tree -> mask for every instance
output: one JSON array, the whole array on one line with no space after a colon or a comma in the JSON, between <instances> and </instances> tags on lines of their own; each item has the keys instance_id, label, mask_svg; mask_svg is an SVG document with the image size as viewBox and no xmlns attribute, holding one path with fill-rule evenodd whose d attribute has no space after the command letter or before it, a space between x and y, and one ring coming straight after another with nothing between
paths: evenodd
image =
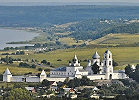
<instances>
[{"instance_id":1,"label":"tree","mask_svg":"<svg viewBox=\"0 0 139 100\"><path fill-rule=\"evenodd\" d=\"M96 62L92 65L91 69L93 70L94 74L98 74L100 70L98 64L97 66L97 62Z\"/></svg>"},{"instance_id":2,"label":"tree","mask_svg":"<svg viewBox=\"0 0 139 100\"><path fill-rule=\"evenodd\" d=\"M20 64L19 62L19 67L23 67L30 68L30 65L26 63L21 62Z\"/></svg>"},{"instance_id":3,"label":"tree","mask_svg":"<svg viewBox=\"0 0 139 100\"><path fill-rule=\"evenodd\" d=\"M9 63L9 59L8 54L5 59L6 63L8 64Z\"/></svg>"},{"instance_id":4,"label":"tree","mask_svg":"<svg viewBox=\"0 0 139 100\"><path fill-rule=\"evenodd\" d=\"M50 65L50 62L47 62L47 65Z\"/></svg>"},{"instance_id":5,"label":"tree","mask_svg":"<svg viewBox=\"0 0 139 100\"><path fill-rule=\"evenodd\" d=\"M28 90L20 88L16 88L14 89L13 89L9 92L7 98L6 96L6 100L32 100L31 95L31 94Z\"/></svg>"},{"instance_id":6,"label":"tree","mask_svg":"<svg viewBox=\"0 0 139 100\"><path fill-rule=\"evenodd\" d=\"M91 80L85 76L83 76L80 81L81 81L81 86L83 86L84 84L84 86L88 85L92 85L93 81L89 81Z\"/></svg>"},{"instance_id":7,"label":"tree","mask_svg":"<svg viewBox=\"0 0 139 100\"><path fill-rule=\"evenodd\" d=\"M40 91L40 95L44 95L45 92L44 89L41 89Z\"/></svg>"},{"instance_id":8,"label":"tree","mask_svg":"<svg viewBox=\"0 0 139 100\"><path fill-rule=\"evenodd\" d=\"M42 45L44 46L42 47L47 47L48 45L48 43L46 43Z\"/></svg>"},{"instance_id":9,"label":"tree","mask_svg":"<svg viewBox=\"0 0 139 100\"><path fill-rule=\"evenodd\" d=\"M74 88L76 87L74 83L74 80L70 80L67 84L69 87Z\"/></svg>"},{"instance_id":10,"label":"tree","mask_svg":"<svg viewBox=\"0 0 139 100\"><path fill-rule=\"evenodd\" d=\"M16 55L20 55L20 52L18 51L17 50Z\"/></svg>"},{"instance_id":11,"label":"tree","mask_svg":"<svg viewBox=\"0 0 139 100\"><path fill-rule=\"evenodd\" d=\"M113 67L118 66L118 63L113 60Z\"/></svg>"},{"instance_id":12,"label":"tree","mask_svg":"<svg viewBox=\"0 0 139 100\"><path fill-rule=\"evenodd\" d=\"M44 79L41 84L43 85L41 86L46 86L48 89L50 86L50 82L46 79Z\"/></svg>"},{"instance_id":13,"label":"tree","mask_svg":"<svg viewBox=\"0 0 139 100\"><path fill-rule=\"evenodd\" d=\"M32 68L36 68L36 65L34 64L30 67Z\"/></svg>"},{"instance_id":14,"label":"tree","mask_svg":"<svg viewBox=\"0 0 139 100\"><path fill-rule=\"evenodd\" d=\"M4 50L10 50L10 48L9 47L5 47Z\"/></svg>"},{"instance_id":15,"label":"tree","mask_svg":"<svg viewBox=\"0 0 139 100\"><path fill-rule=\"evenodd\" d=\"M61 42L57 41L56 42L57 45L61 45Z\"/></svg>"},{"instance_id":16,"label":"tree","mask_svg":"<svg viewBox=\"0 0 139 100\"><path fill-rule=\"evenodd\" d=\"M11 60L8 62L11 64L14 62Z\"/></svg>"},{"instance_id":17,"label":"tree","mask_svg":"<svg viewBox=\"0 0 139 100\"><path fill-rule=\"evenodd\" d=\"M20 55L24 55L25 53L26 52L22 51L21 50Z\"/></svg>"},{"instance_id":18,"label":"tree","mask_svg":"<svg viewBox=\"0 0 139 100\"><path fill-rule=\"evenodd\" d=\"M38 71L42 71L42 68L38 68Z\"/></svg>"},{"instance_id":19,"label":"tree","mask_svg":"<svg viewBox=\"0 0 139 100\"><path fill-rule=\"evenodd\" d=\"M125 67L125 74L128 76L133 72L131 67L128 63L128 66Z\"/></svg>"},{"instance_id":20,"label":"tree","mask_svg":"<svg viewBox=\"0 0 139 100\"><path fill-rule=\"evenodd\" d=\"M48 61L44 60L42 61L41 62L41 63L46 64L48 63L46 62Z\"/></svg>"},{"instance_id":21,"label":"tree","mask_svg":"<svg viewBox=\"0 0 139 100\"><path fill-rule=\"evenodd\" d=\"M36 48L38 48L42 46L40 45L42 44L38 43L33 46Z\"/></svg>"},{"instance_id":22,"label":"tree","mask_svg":"<svg viewBox=\"0 0 139 100\"><path fill-rule=\"evenodd\" d=\"M136 65L136 70L139 70L139 64Z\"/></svg>"},{"instance_id":23,"label":"tree","mask_svg":"<svg viewBox=\"0 0 139 100\"><path fill-rule=\"evenodd\" d=\"M35 62L34 58L33 60L32 58L31 62Z\"/></svg>"},{"instance_id":24,"label":"tree","mask_svg":"<svg viewBox=\"0 0 139 100\"><path fill-rule=\"evenodd\" d=\"M71 80L68 80L68 79L64 81L64 84L68 85L69 87L73 88L81 86L87 86L92 85L93 81L92 81L88 78L85 76L84 75L81 79L75 78Z\"/></svg>"},{"instance_id":25,"label":"tree","mask_svg":"<svg viewBox=\"0 0 139 100\"><path fill-rule=\"evenodd\" d=\"M43 71L50 71L50 69L46 69Z\"/></svg>"}]
</instances>

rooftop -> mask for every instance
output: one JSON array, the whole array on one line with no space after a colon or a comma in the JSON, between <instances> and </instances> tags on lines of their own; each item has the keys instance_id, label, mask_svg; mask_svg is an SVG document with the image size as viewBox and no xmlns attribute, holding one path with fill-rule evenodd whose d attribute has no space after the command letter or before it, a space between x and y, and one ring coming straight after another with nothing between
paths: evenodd
<instances>
[{"instance_id":1,"label":"rooftop","mask_svg":"<svg viewBox=\"0 0 139 100\"><path fill-rule=\"evenodd\" d=\"M91 57L94 59L99 59L100 57L96 51L95 54Z\"/></svg>"},{"instance_id":2,"label":"rooftop","mask_svg":"<svg viewBox=\"0 0 139 100\"><path fill-rule=\"evenodd\" d=\"M45 71L43 70L42 69L41 75L46 75Z\"/></svg>"},{"instance_id":3,"label":"rooftop","mask_svg":"<svg viewBox=\"0 0 139 100\"><path fill-rule=\"evenodd\" d=\"M57 68L51 71L66 71L66 67L61 67Z\"/></svg>"},{"instance_id":4,"label":"rooftop","mask_svg":"<svg viewBox=\"0 0 139 100\"><path fill-rule=\"evenodd\" d=\"M8 68L7 68L5 72L4 73L4 74L8 75L12 75L11 74Z\"/></svg>"},{"instance_id":5,"label":"rooftop","mask_svg":"<svg viewBox=\"0 0 139 100\"><path fill-rule=\"evenodd\" d=\"M112 53L108 50L106 50L105 53Z\"/></svg>"}]
</instances>

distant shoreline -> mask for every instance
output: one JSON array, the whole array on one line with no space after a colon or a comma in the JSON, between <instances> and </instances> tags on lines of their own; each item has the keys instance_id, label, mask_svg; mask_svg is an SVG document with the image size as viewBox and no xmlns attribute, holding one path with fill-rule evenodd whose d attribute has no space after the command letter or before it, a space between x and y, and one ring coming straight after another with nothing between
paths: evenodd
<instances>
[{"instance_id":1,"label":"distant shoreline","mask_svg":"<svg viewBox=\"0 0 139 100\"><path fill-rule=\"evenodd\" d=\"M2 30L1 33L1 38L0 39L1 39L0 43L1 41L0 48L0 49L4 49L6 47L15 47L19 46L17 47L24 46L30 46L35 45L33 43L29 43L30 40L35 39L33 38L38 36L40 35L35 33L35 35L33 32L29 32L25 30L19 30L12 28L6 28L8 27L4 28L0 27L0 30ZM22 34L25 33L27 34Z\"/></svg>"},{"instance_id":2,"label":"distant shoreline","mask_svg":"<svg viewBox=\"0 0 139 100\"><path fill-rule=\"evenodd\" d=\"M120 6L139 6L139 3L135 3L125 2L2 2L1 1L0 6L59 6L74 5L105 5Z\"/></svg>"}]
</instances>

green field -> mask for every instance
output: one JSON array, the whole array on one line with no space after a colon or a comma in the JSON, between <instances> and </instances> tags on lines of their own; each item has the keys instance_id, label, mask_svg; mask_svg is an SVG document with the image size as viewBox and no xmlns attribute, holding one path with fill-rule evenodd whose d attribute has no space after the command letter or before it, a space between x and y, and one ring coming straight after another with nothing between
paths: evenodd
<instances>
[{"instance_id":1,"label":"green field","mask_svg":"<svg viewBox=\"0 0 139 100\"><path fill-rule=\"evenodd\" d=\"M80 45L84 43L83 40L78 40L78 44L76 40L73 39L75 38L65 37L63 38L59 38L59 40L57 40L63 44L70 45L68 46L76 45Z\"/></svg>"},{"instance_id":2,"label":"green field","mask_svg":"<svg viewBox=\"0 0 139 100\"><path fill-rule=\"evenodd\" d=\"M101 57L102 60L103 58L103 57L105 50L108 50L105 48L93 48L89 47L91 48L80 48L72 49L58 50L44 53L40 54L35 54L32 52L31 51L29 55L24 55L12 56L12 58L21 58L22 60L29 59L29 60L33 59L37 59L39 61L43 61L41 60L45 59L51 63L51 65L55 67L66 66L68 65L68 61L72 59L75 53L77 56L79 60L80 58L81 62L82 60L81 65L86 66L87 64L87 62L83 62L83 60L88 59L86 60L91 59L92 59L92 55L96 52L94 51L98 51L98 53ZM128 64L132 64L139 63L139 47L112 47L108 49L113 53L113 58L119 65L120 66L124 66ZM56 60L60 59L63 61L58 61Z\"/></svg>"},{"instance_id":3,"label":"green field","mask_svg":"<svg viewBox=\"0 0 139 100\"><path fill-rule=\"evenodd\" d=\"M95 40L90 43L93 44L108 44L106 43L111 44L131 44L138 43L139 41L139 35L135 34L109 34L101 38Z\"/></svg>"},{"instance_id":4,"label":"green field","mask_svg":"<svg viewBox=\"0 0 139 100\"><path fill-rule=\"evenodd\" d=\"M29 68L25 68L17 67L19 65L16 63L13 64L7 64L9 65L5 64L0 64L0 74L4 74L2 73L7 69L5 68L9 68L9 69L13 76L14 75L22 75L26 73L32 72L33 73L42 73L36 70L38 69Z\"/></svg>"}]
</instances>

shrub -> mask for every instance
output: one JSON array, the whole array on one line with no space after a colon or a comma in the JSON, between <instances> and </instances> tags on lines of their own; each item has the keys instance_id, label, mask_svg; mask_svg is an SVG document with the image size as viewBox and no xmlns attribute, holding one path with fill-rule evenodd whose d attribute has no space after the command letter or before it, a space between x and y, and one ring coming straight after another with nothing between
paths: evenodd
<instances>
[{"instance_id":1,"label":"shrub","mask_svg":"<svg viewBox=\"0 0 139 100\"><path fill-rule=\"evenodd\" d=\"M63 61L60 59L56 60L59 61Z\"/></svg>"},{"instance_id":2,"label":"shrub","mask_svg":"<svg viewBox=\"0 0 139 100\"><path fill-rule=\"evenodd\" d=\"M38 68L38 71L42 71L42 68Z\"/></svg>"}]
</instances>

